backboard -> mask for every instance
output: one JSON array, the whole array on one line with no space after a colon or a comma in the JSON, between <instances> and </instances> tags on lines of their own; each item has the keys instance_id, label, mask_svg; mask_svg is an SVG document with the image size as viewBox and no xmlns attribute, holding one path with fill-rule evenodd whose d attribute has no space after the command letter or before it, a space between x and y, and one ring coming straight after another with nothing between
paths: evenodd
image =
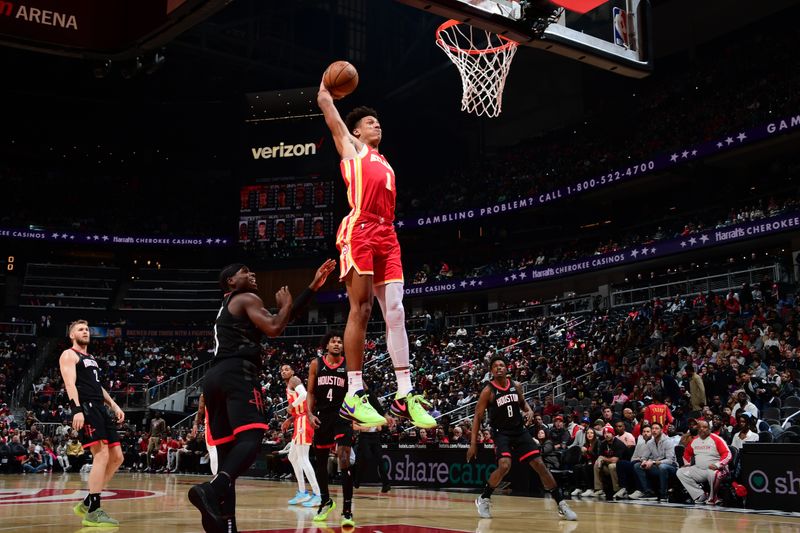
<instances>
[{"instance_id":1,"label":"backboard","mask_svg":"<svg viewBox=\"0 0 800 533\"><path fill-rule=\"evenodd\" d=\"M579 13L561 8L559 4L575 3L564 0L397 0L403 3L449 18L502 35L523 45L535 47L623 75L640 78L648 75L652 69L652 59L650 33L650 0L609 0L585 13Z\"/></svg>"}]
</instances>

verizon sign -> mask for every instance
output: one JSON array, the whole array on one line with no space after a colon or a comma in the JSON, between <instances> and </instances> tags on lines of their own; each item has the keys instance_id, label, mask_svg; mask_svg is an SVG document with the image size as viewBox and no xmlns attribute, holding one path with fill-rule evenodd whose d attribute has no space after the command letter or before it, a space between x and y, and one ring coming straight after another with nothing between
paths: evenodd
<instances>
[{"instance_id":1,"label":"verizon sign","mask_svg":"<svg viewBox=\"0 0 800 533\"><path fill-rule=\"evenodd\" d=\"M282 142L276 145L272 146L255 147L251 148L252 156L254 160L269 159L278 159L285 158L314 156L321 147L324 137L316 143L311 142L307 143L293 144L289 144Z\"/></svg>"}]
</instances>

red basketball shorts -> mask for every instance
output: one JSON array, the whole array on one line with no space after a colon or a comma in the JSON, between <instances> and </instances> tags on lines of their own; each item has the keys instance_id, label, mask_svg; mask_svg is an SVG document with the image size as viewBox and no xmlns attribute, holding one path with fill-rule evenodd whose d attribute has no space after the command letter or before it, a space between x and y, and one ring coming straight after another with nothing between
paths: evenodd
<instances>
[{"instance_id":1,"label":"red basketball shorts","mask_svg":"<svg viewBox=\"0 0 800 533\"><path fill-rule=\"evenodd\" d=\"M357 218L350 215L344 218L337 233L337 247L340 252L340 281L346 277L351 268L361 275L372 275L374 285L381 285L393 282L404 282L401 258L401 250L393 224L371 214L361 213Z\"/></svg>"},{"instance_id":2,"label":"red basketball shorts","mask_svg":"<svg viewBox=\"0 0 800 533\"><path fill-rule=\"evenodd\" d=\"M294 432L292 438L292 442L299 445L311 445L313 441L314 432L313 428L309 422L307 415L306 414L294 417Z\"/></svg>"}]
</instances>

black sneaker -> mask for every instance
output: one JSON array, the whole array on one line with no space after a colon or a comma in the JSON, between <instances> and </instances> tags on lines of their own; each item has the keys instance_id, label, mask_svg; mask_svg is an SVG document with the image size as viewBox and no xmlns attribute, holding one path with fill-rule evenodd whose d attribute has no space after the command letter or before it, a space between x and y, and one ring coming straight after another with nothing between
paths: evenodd
<instances>
[{"instance_id":1,"label":"black sneaker","mask_svg":"<svg viewBox=\"0 0 800 533\"><path fill-rule=\"evenodd\" d=\"M387 483L385 484L383 484L381 489L381 493L388 493L391 489L391 485Z\"/></svg>"},{"instance_id":2,"label":"black sneaker","mask_svg":"<svg viewBox=\"0 0 800 533\"><path fill-rule=\"evenodd\" d=\"M188 497L190 502L201 512L203 529L208 533L227 533L228 522L222 515L217 496L210 483L207 482L193 486L188 492Z\"/></svg>"}]
</instances>

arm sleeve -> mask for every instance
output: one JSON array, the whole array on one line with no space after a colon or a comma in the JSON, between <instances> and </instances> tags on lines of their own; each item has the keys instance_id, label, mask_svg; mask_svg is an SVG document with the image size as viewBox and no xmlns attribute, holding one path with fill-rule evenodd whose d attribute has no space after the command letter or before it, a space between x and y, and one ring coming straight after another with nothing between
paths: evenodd
<instances>
[{"instance_id":1,"label":"arm sleeve","mask_svg":"<svg viewBox=\"0 0 800 533\"><path fill-rule=\"evenodd\" d=\"M732 455L725 441L716 435L711 434L712 439L720 456L719 466L727 465L731 461Z\"/></svg>"},{"instance_id":2,"label":"arm sleeve","mask_svg":"<svg viewBox=\"0 0 800 533\"><path fill-rule=\"evenodd\" d=\"M307 392L305 388L302 383L294 387L295 391L298 395L296 399L292 402L291 406L296 407L305 402L307 396Z\"/></svg>"},{"instance_id":3,"label":"arm sleeve","mask_svg":"<svg viewBox=\"0 0 800 533\"><path fill-rule=\"evenodd\" d=\"M294 321L298 316L312 300L316 292L310 289L307 286L298 296L297 298L293 300L292 306L290 312L289 322Z\"/></svg>"},{"instance_id":4,"label":"arm sleeve","mask_svg":"<svg viewBox=\"0 0 800 533\"><path fill-rule=\"evenodd\" d=\"M692 445L696 437L688 443L685 449L684 454L684 465L690 465L693 457L694 457L694 450Z\"/></svg>"}]
</instances>

